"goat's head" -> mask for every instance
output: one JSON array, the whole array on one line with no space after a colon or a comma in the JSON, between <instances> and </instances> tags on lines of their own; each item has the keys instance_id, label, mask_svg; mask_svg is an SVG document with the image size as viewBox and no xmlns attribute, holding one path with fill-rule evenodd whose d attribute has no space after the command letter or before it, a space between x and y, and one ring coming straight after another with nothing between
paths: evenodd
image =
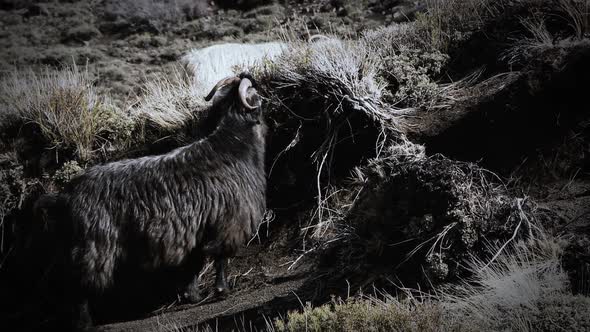
<instances>
[{"instance_id":1,"label":"goat's head","mask_svg":"<svg viewBox=\"0 0 590 332\"><path fill-rule=\"evenodd\" d=\"M257 110L261 105L261 100L255 88L255 82L249 73L242 73L238 76L227 77L219 81L205 98L206 101L213 99L213 103L216 104L218 100L225 99L227 95L231 95L237 92L240 100L241 107L249 111Z\"/></svg>"}]
</instances>

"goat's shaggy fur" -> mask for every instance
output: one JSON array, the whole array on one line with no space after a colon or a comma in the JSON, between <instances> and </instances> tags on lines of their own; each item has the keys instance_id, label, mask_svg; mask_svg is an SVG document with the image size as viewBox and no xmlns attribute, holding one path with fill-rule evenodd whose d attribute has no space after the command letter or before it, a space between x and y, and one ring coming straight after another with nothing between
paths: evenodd
<instances>
[{"instance_id":1,"label":"goat's shaggy fur","mask_svg":"<svg viewBox=\"0 0 590 332\"><path fill-rule=\"evenodd\" d=\"M220 89L214 98L210 118L218 124L211 134L205 138L162 155L125 160L92 167L76 178L54 199L66 212L66 216L71 226L71 254L76 279L81 281L82 291L95 294L111 286L115 278L115 273L130 266L141 271L155 271L162 268L187 269L197 274L203 262L192 261L205 253L219 259L230 257L253 236L262 220L265 210L266 180L264 161L266 128L259 109L253 111L245 110L238 97L238 86L234 84ZM251 88L250 98L259 98Z\"/></svg>"},{"instance_id":2,"label":"goat's shaggy fur","mask_svg":"<svg viewBox=\"0 0 590 332\"><path fill-rule=\"evenodd\" d=\"M184 67L188 75L194 79L198 88L204 93L206 93L204 89L208 88L224 77L233 75L235 67L250 67L266 59L272 60L281 54L287 48L287 44L282 42L266 42L268 43L250 44L228 43L209 46L201 49L194 49L181 58L180 62Z\"/></svg>"}]
</instances>

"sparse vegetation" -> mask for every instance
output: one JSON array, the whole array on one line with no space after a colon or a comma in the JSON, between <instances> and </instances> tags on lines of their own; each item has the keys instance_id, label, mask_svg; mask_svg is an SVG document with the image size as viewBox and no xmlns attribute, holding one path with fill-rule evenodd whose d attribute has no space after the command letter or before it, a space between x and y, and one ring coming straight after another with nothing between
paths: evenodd
<instances>
[{"instance_id":1,"label":"sparse vegetation","mask_svg":"<svg viewBox=\"0 0 590 332\"><path fill-rule=\"evenodd\" d=\"M26 33L0 33L0 44L11 59L1 62L4 69L14 62L31 68L6 71L0 81L0 274L21 265L10 254L23 234L12 235L29 216L27 210L41 191L56 191L87 167L102 161L160 153L200 137L199 125L206 108L201 87L176 68L175 60L191 48L209 45L211 41L267 41L281 35L291 46L283 56L253 68L235 68L253 72L264 100L270 138L268 146L269 204L276 220L262 227L249 256L236 258L242 265L233 280L239 296L299 277L320 285L312 291L315 301L275 320L274 302L256 303L256 313L267 313L267 331L532 331L589 330L587 207L588 179L588 113L573 104L584 100L573 75L589 73L590 2L586 0L427 0L414 7L403 1L370 2L375 11L368 15L366 1L242 1L128 0L82 4L43 3L39 9L9 1L2 8L19 11L19 15L0 17L1 26ZM165 331L188 330L185 323L169 321L164 313L156 328ZM492 147L516 149L517 161L493 152ZM367 290L374 283L387 290L370 295L355 293L357 289ZM42 22L63 19L67 24L40 29ZM318 27L328 37L306 42ZM361 31L370 16L379 28ZM394 286L389 281L408 283L419 290ZM223 330L210 320L204 330ZM473 137L498 132L474 144ZM62 66L73 61L87 67ZM115 103L104 91L117 94ZM9 299L22 298L16 290ZM575 254L565 250L575 244ZM237 330L248 330L244 321ZM337 287L324 287L334 280ZM587 82L585 74L575 78Z\"/></svg>"},{"instance_id":2,"label":"sparse vegetation","mask_svg":"<svg viewBox=\"0 0 590 332\"><path fill-rule=\"evenodd\" d=\"M143 95L133 113L143 121L143 125L149 129L157 131L161 133L173 133L178 135L181 128L186 125L194 122L201 117L200 112L204 110L206 104L202 96L201 89L195 86L193 80L186 78L186 73L176 69L170 77L164 77L148 81L143 87Z\"/></svg>"}]
</instances>

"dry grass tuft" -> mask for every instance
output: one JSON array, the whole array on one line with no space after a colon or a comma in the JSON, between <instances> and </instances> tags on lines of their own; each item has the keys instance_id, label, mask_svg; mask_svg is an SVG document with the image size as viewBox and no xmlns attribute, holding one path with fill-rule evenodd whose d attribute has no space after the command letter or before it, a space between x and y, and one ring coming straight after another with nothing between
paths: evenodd
<instances>
[{"instance_id":1,"label":"dry grass tuft","mask_svg":"<svg viewBox=\"0 0 590 332\"><path fill-rule=\"evenodd\" d=\"M554 44L554 36L548 30L546 24L546 17L539 15L528 18L521 18L520 21L527 34L527 36L517 39L515 43L505 54L501 56L501 60L507 60L509 64L513 64L518 63L531 56L535 51L544 49L550 47Z\"/></svg>"},{"instance_id":2,"label":"dry grass tuft","mask_svg":"<svg viewBox=\"0 0 590 332\"><path fill-rule=\"evenodd\" d=\"M470 33L482 27L487 18L498 14L503 1L477 0L426 0L427 14L419 16L416 24L416 28L424 43L434 49L444 52L456 41L464 39Z\"/></svg>"},{"instance_id":3,"label":"dry grass tuft","mask_svg":"<svg viewBox=\"0 0 590 332\"><path fill-rule=\"evenodd\" d=\"M264 86L263 91L272 92L269 102L278 107L299 103L303 100L328 106L327 112L335 113L343 112L346 108L361 112L366 112L370 117L381 120L391 117L383 109L381 99L384 87L383 83L378 80L378 70L381 66L381 61L378 56L355 41L332 38L311 44L293 41L288 51L273 62L267 62L253 71Z\"/></svg>"},{"instance_id":4,"label":"dry grass tuft","mask_svg":"<svg viewBox=\"0 0 590 332\"><path fill-rule=\"evenodd\" d=\"M565 18L568 22L569 26L573 29L575 39L582 40L590 34L590 0L558 0L559 6L565 16Z\"/></svg>"},{"instance_id":5,"label":"dry grass tuft","mask_svg":"<svg viewBox=\"0 0 590 332\"><path fill-rule=\"evenodd\" d=\"M14 70L0 81L0 127L14 129L29 124L36 126L44 139L56 150L73 150L80 160L89 160L100 150L113 149L115 145L120 144L124 145L130 137L133 124L129 118L111 105L108 98L98 95L86 70L81 70L75 65L59 70L47 69L40 73L36 73L31 70Z\"/></svg>"},{"instance_id":6,"label":"dry grass tuft","mask_svg":"<svg viewBox=\"0 0 590 332\"><path fill-rule=\"evenodd\" d=\"M133 114L145 121L148 126L152 126L165 132L169 132L173 130L181 127L191 120L194 115L205 108L206 103L203 99L199 89L190 80L186 79L186 74L179 70L175 70L168 78L166 76L146 82L143 88L143 94L139 100L137 107L133 110Z\"/></svg>"},{"instance_id":7,"label":"dry grass tuft","mask_svg":"<svg viewBox=\"0 0 590 332\"><path fill-rule=\"evenodd\" d=\"M563 271L560 264L564 241L549 237L545 237L541 234L537 239L512 244L491 263L474 257L471 263L471 270L474 274L470 281L449 291L443 291L441 296L445 307L459 317L463 317L464 324L472 330L490 330L494 331L509 330L515 331L562 330L587 330L590 326L590 320L588 314L590 298L572 295L569 289L567 274ZM497 246L494 250L501 250Z\"/></svg>"}]
</instances>

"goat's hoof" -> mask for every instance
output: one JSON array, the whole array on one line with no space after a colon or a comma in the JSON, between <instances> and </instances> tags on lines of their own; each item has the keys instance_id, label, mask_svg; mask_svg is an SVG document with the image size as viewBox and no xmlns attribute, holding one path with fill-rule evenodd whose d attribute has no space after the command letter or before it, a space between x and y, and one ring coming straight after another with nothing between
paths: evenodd
<instances>
[{"instance_id":1,"label":"goat's hoof","mask_svg":"<svg viewBox=\"0 0 590 332\"><path fill-rule=\"evenodd\" d=\"M84 302L75 308L74 315L69 323L71 324L70 329L73 331L88 331L93 327L93 323L89 308L88 302Z\"/></svg>"},{"instance_id":2,"label":"goat's hoof","mask_svg":"<svg viewBox=\"0 0 590 332\"><path fill-rule=\"evenodd\" d=\"M229 293L230 292L228 287L216 287L215 290L216 296L221 297L226 297Z\"/></svg>"},{"instance_id":3,"label":"goat's hoof","mask_svg":"<svg viewBox=\"0 0 590 332\"><path fill-rule=\"evenodd\" d=\"M192 290L190 291L186 291L183 295L184 300L189 303L198 303L202 301L203 299L202 295L201 294L198 290Z\"/></svg>"},{"instance_id":4,"label":"goat's hoof","mask_svg":"<svg viewBox=\"0 0 590 332\"><path fill-rule=\"evenodd\" d=\"M72 325L70 327L72 331L79 332L89 331L93 328L93 323L91 319L87 319L83 318L71 322Z\"/></svg>"}]
</instances>

